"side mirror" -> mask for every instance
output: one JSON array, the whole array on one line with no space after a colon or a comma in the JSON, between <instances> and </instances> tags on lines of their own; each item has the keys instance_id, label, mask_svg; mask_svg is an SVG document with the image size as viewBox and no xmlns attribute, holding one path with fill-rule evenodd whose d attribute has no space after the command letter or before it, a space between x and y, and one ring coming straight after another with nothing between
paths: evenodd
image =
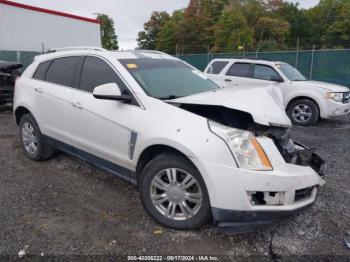
<instances>
[{"instance_id":1,"label":"side mirror","mask_svg":"<svg viewBox=\"0 0 350 262\"><path fill-rule=\"evenodd\" d=\"M94 88L93 92L93 96L97 99L108 100L122 101L126 103L130 103L132 101L132 97L128 94L122 94L122 93L119 87L116 83L109 83L107 84L101 85Z\"/></svg>"},{"instance_id":2,"label":"side mirror","mask_svg":"<svg viewBox=\"0 0 350 262\"><path fill-rule=\"evenodd\" d=\"M271 76L271 81L278 82L284 82L283 78L279 76L275 75L273 76Z\"/></svg>"}]
</instances>

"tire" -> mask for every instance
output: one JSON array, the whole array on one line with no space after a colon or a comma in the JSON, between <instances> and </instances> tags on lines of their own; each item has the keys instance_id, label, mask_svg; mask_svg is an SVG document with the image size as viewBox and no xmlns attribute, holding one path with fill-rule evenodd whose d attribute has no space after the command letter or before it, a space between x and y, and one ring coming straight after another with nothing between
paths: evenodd
<instances>
[{"instance_id":1,"label":"tire","mask_svg":"<svg viewBox=\"0 0 350 262\"><path fill-rule=\"evenodd\" d=\"M23 149L25 154L31 159L35 161L43 161L51 158L55 151L55 149L47 142L45 138L42 134L36 121L31 114L27 114L22 116L20 120L19 129L20 137Z\"/></svg>"},{"instance_id":2,"label":"tire","mask_svg":"<svg viewBox=\"0 0 350 262\"><path fill-rule=\"evenodd\" d=\"M140 194L142 203L148 214L161 224L167 227L183 230L186 229L196 229L209 220L211 216L211 209L209 197L204 181L198 171L188 159L178 155L166 153L156 157L146 165L142 172L139 185ZM168 198L168 200L161 203L157 206L152 200L151 194L154 198L154 194L159 194L168 195L161 200ZM159 177L168 181L161 180L170 187L166 191L162 190L154 186L155 181L159 181ZM172 174L176 173L175 177L178 183L170 183L167 171ZM183 190L180 185L182 182L189 187ZM189 200L183 195L190 194L194 197ZM168 216L166 209L169 209L169 205L171 211ZM191 178L188 181L184 178ZM170 215L174 214L173 219ZM187 210L192 210L192 213ZM196 203L192 202L194 199ZM193 185L189 186L192 182Z\"/></svg>"},{"instance_id":3,"label":"tire","mask_svg":"<svg viewBox=\"0 0 350 262\"><path fill-rule=\"evenodd\" d=\"M293 124L303 126L311 126L315 124L318 120L320 116L319 108L318 107L316 103L311 100L307 99L301 99L293 102L288 106L287 110L287 114L291 120Z\"/></svg>"}]
</instances>

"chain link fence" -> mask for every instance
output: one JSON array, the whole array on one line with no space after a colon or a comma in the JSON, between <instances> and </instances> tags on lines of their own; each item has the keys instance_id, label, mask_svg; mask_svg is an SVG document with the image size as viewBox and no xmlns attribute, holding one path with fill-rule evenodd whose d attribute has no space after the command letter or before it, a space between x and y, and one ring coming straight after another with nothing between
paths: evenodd
<instances>
[{"instance_id":1,"label":"chain link fence","mask_svg":"<svg viewBox=\"0 0 350 262\"><path fill-rule=\"evenodd\" d=\"M273 61L280 61L288 63L294 66L305 75L308 79L321 81L348 86L350 87L350 49L333 49L331 50L312 50L290 51L258 52L260 53L253 52L239 53L219 53L197 54L186 54L178 55L179 58L187 62L202 71L203 71L211 60L217 58L254 58L265 59Z\"/></svg>"}]
</instances>

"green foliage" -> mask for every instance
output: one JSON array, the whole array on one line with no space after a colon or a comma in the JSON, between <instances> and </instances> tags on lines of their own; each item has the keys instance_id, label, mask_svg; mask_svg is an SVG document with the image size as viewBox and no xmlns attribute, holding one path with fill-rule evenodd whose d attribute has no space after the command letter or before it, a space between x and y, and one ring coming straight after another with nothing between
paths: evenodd
<instances>
[{"instance_id":1,"label":"green foliage","mask_svg":"<svg viewBox=\"0 0 350 262\"><path fill-rule=\"evenodd\" d=\"M138 47L141 49L155 49L158 35L160 31L160 28L170 19L170 15L166 12L158 12L156 11L151 14L151 17L149 21L144 24L144 31L139 32L138 39L137 38L138 43Z\"/></svg>"},{"instance_id":2,"label":"green foliage","mask_svg":"<svg viewBox=\"0 0 350 262\"><path fill-rule=\"evenodd\" d=\"M152 14L151 18L145 25L145 31L139 33L139 39L147 39L139 43L139 48L156 49L170 53L200 53L207 52L209 47L210 51L220 52L251 51L256 51L259 45L261 51L265 51L295 49L299 38L299 49L308 49L315 45L319 48L350 47L350 0L320 0L319 4L312 8L302 9L296 4L281 0L191 0L186 9L175 11L172 15L161 18Z\"/></svg>"},{"instance_id":3,"label":"green foliage","mask_svg":"<svg viewBox=\"0 0 350 262\"><path fill-rule=\"evenodd\" d=\"M102 47L108 50L118 50L119 48L117 38L117 36L115 32L114 23L113 19L104 14L99 14L98 17L99 22L100 20L101 33Z\"/></svg>"},{"instance_id":4,"label":"green foliage","mask_svg":"<svg viewBox=\"0 0 350 262\"><path fill-rule=\"evenodd\" d=\"M214 51L219 51L228 52L237 51L242 48L252 47L253 42L253 37L254 33L252 29L249 28L247 20L245 16L238 10L231 7L224 10L218 22L216 27Z\"/></svg>"}]
</instances>

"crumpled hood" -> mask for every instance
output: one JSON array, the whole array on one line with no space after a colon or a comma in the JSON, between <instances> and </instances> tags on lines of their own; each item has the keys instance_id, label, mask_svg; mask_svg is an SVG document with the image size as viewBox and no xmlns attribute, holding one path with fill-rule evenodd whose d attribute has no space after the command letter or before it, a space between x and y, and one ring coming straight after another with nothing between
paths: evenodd
<instances>
[{"instance_id":1,"label":"crumpled hood","mask_svg":"<svg viewBox=\"0 0 350 262\"><path fill-rule=\"evenodd\" d=\"M243 111L251 114L256 123L267 126L280 126L291 127L292 125L290 120L286 114L279 95L275 91L273 87L263 88L241 87L237 87L235 88L226 88L185 97L168 101L169 103L184 104L210 105L221 106L232 109Z\"/></svg>"},{"instance_id":2,"label":"crumpled hood","mask_svg":"<svg viewBox=\"0 0 350 262\"><path fill-rule=\"evenodd\" d=\"M325 89L326 91L337 92L346 92L350 91L350 89L347 87L335 84L328 83L324 82L316 81L293 81L292 84L294 86L299 86L304 88L308 86L310 87L319 88Z\"/></svg>"}]
</instances>

